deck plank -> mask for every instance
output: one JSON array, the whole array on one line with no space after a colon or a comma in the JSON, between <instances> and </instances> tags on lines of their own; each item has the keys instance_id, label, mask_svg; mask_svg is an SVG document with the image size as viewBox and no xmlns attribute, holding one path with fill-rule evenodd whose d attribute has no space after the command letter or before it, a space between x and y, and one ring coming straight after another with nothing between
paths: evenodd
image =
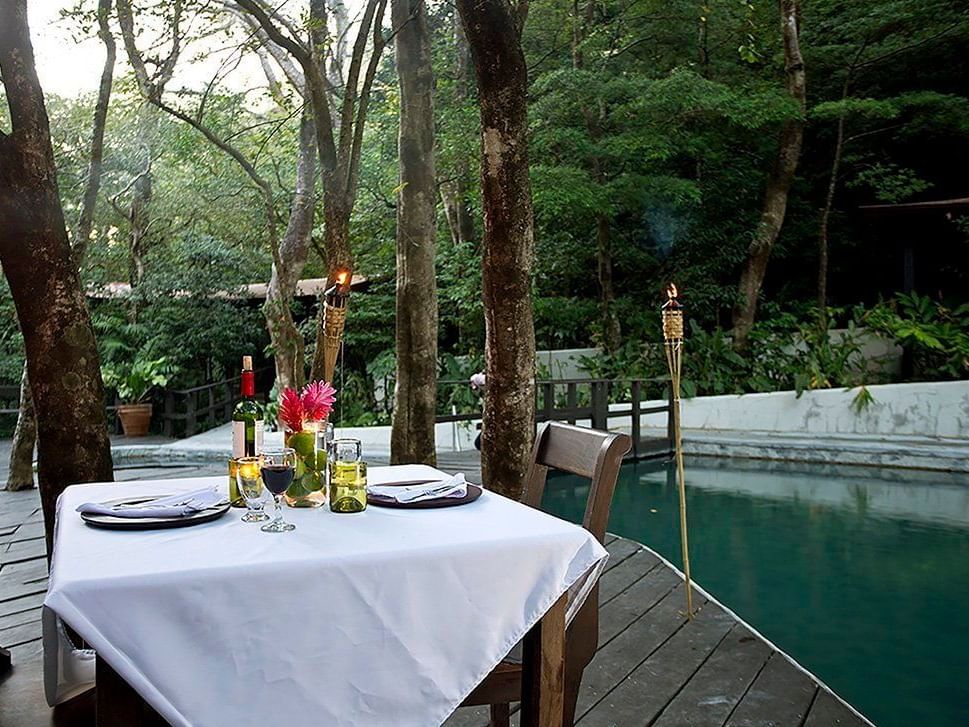
<instances>
[{"instance_id":1,"label":"deck plank","mask_svg":"<svg viewBox=\"0 0 969 727\"><path fill-rule=\"evenodd\" d=\"M804 723L804 727L838 727L861 724L859 718L848 706L826 689L821 688L809 710L807 718Z\"/></svg>"},{"instance_id":2,"label":"deck plank","mask_svg":"<svg viewBox=\"0 0 969 727\"><path fill-rule=\"evenodd\" d=\"M600 608L599 617L599 637L600 649L638 619L649 609L673 591L681 582L675 573L667 569L657 567ZM679 596L681 605L684 598Z\"/></svg>"},{"instance_id":3,"label":"deck plank","mask_svg":"<svg viewBox=\"0 0 969 727\"><path fill-rule=\"evenodd\" d=\"M614 681L615 686L602 696L592 709L584 712L578 723L584 727L645 725L651 723L704 663L735 625L733 619L715 604L708 604L702 608L688 627L684 624L668 639L623 679ZM680 595L678 590L672 595Z\"/></svg>"},{"instance_id":4,"label":"deck plank","mask_svg":"<svg viewBox=\"0 0 969 727\"><path fill-rule=\"evenodd\" d=\"M660 563L659 559L647 550L640 550L606 573L601 577L599 590L600 608L644 577Z\"/></svg>"},{"instance_id":5,"label":"deck plank","mask_svg":"<svg viewBox=\"0 0 969 727\"><path fill-rule=\"evenodd\" d=\"M619 539L611 544L607 549L609 553L609 558L606 565L606 571L619 565L626 559L642 549L641 544L629 540Z\"/></svg>"},{"instance_id":6,"label":"deck plank","mask_svg":"<svg viewBox=\"0 0 969 727\"><path fill-rule=\"evenodd\" d=\"M612 534L606 538L611 561L600 582L600 648L586 672L580 692L578 716L582 726L671 725L727 725L734 727L801 725L808 727L863 727L869 724L817 682L713 601L696 594L694 600L701 607L694 622L686 621L682 577L648 548ZM41 673L40 620L46 585L46 564L42 526L35 492L9 501L0 495L0 523L13 523L0 529L0 645L13 646L14 674L0 682L0 721L5 726L51 724L88 725L93 705L81 703L78 720L54 718L43 702ZM481 707L460 710L447 721L448 727L482 727L488 723L488 709ZM196 474L199 470L177 468L158 473L134 468L121 476L163 477ZM464 452L453 458L452 469L470 472L474 464Z\"/></svg>"},{"instance_id":7,"label":"deck plank","mask_svg":"<svg viewBox=\"0 0 969 727\"><path fill-rule=\"evenodd\" d=\"M775 652L749 689L727 722L727 727L783 727L787 725L801 725L818 689L817 684L804 672L795 666L782 654Z\"/></svg>"},{"instance_id":8,"label":"deck plank","mask_svg":"<svg viewBox=\"0 0 969 727\"><path fill-rule=\"evenodd\" d=\"M25 644L35 640L39 640L42 636L42 629L40 620L36 620L5 629L0 629L0 643L7 649Z\"/></svg>"},{"instance_id":9,"label":"deck plank","mask_svg":"<svg viewBox=\"0 0 969 727\"><path fill-rule=\"evenodd\" d=\"M40 558L46 558L46 541L44 537L27 540L22 540L10 543L4 548L0 547L0 566L12 563L17 563Z\"/></svg>"},{"instance_id":10,"label":"deck plank","mask_svg":"<svg viewBox=\"0 0 969 727\"><path fill-rule=\"evenodd\" d=\"M686 620L679 612L683 607L684 599L681 585L669 591L655 606L641 614L614 638L606 642L600 641L600 649L586 669L579 692L576 716L585 714L618 684L639 666L646 658L667 641L682 627Z\"/></svg>"},{"instance_id":11,"label":"deck plank","mask_svg":"<svg viewBox=\"0 0 969 727\"><path fill-rule=\"evenodd\" d=\"M654 724L658 727L677 727L681 725L722 725L727 719L770 658L772 650L767 643L757 638L747 629L738 624L728 635L664 710Z\"/></svg>"}]
</instances>

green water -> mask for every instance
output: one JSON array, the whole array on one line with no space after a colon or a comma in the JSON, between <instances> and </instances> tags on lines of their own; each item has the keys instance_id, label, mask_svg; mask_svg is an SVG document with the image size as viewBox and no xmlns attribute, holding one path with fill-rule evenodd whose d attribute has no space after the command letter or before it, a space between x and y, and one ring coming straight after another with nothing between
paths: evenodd
<instances>
[{"instance_id":1,"label":"green water","mask_svg":"<svg viewBox=\"0 0 969 727\"><path fill-rule=\"evenodd\" d=\"M691 564L695 580L881 727L969 725L969 475L710 458L688 461L686 474ZM624 466L611 511L610 532L645 543L680 566L677 499L673 472L666 463L638 463ZM580 521L589 486L577 478L557 477L550 478L544 501L548 510L573 521Z\"/></svg>"}]
</instances>

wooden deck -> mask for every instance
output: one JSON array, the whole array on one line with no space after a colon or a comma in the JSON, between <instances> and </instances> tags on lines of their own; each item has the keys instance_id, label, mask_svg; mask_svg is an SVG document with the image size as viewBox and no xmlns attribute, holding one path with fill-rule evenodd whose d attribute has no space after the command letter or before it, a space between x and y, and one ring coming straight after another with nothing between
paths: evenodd
<instances>
[{"instance_id":1,"label":"wooden deck","mask_svg":"<svg viewBox=\"0 0 969 727\"><path fill-rule=\"evenodd\" d=\"M651 550L638 543L610 535L607 544L611 557L600 586L600 648L585 673L578 704L577 724L590 727L646 725L732 726L828 727L871 724L715 601L698 592L694 592L695 620L686 621L682 577ZM0 680L0 723L5 727L93 724L93 700L87 695L55 711L46 708L42 692L40 608L46 588L46 560L37 493L0 493L0 644L11 650L14 670ZM201 468L189 466L165 469L119 471L119 479L193 476L222 471L218 466ZM471 727L488 723L485 708L459 709L446 723L450 727ZM467 457L441 457L441 467L468 466Z\"/></svg>"}]
</instances>

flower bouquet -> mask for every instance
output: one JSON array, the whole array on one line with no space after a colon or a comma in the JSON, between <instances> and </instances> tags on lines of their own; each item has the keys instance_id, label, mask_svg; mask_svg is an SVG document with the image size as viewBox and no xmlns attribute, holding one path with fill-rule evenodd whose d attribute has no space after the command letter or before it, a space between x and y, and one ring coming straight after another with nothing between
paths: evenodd
<instances>
[{"instance_id":1,"label":"flower bouquet","mask_svg":"<svg viewBox=\"0 0 969 727\"><path fill-rule=\"evenodd\" d=\"M325 430L326 422L335 401L335 389L328 383L318 381L309 384L300 392L288 387L280 394L279 419L285 428L284 440L286 446L295 450L297 458L293 482L284 495L285 502L292 507L318 507L325 503L325 494L327 453L324 445L320 447L318 433Z\"/></svg>"}]
</instances>

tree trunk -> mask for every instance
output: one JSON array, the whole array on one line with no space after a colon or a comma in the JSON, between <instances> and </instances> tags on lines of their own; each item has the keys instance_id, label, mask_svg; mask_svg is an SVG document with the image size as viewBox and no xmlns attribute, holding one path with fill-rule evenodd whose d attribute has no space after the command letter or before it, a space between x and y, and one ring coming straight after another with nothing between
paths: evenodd
<instances>
[{"instance_id":1,"label":"tree trunk","mask_svg":"<svg viewBox=\"0 0 969 727\"><path fill-rule=\"evenodd\" d=\"M111 0L99 0L98 11L99 36L105 46L106 53L100 81L92 127L88 172L78 221L72 247L75 263L80 267L85 255L90 238L102 174L105 127L113 80L113 71L116 58L116 46L109 24L111 9ZM21 384L18 418L13 438L8 479L6 489L12 491L32 488L34 484L33 471L33 455L36 442L36 423L29 385L27 365L25 360Z\"/></svg>"},{"instance_id":2,"label":"tree trunk","mask_svg":"<svg viewBox=\"0 0 969 727\"><path fill-rule=\"evenodd\" d=\"M819 231L819 257L817 294L818 306L823 310L827 304L827 292L829 252L828 239L829 222L836 190L845 141L846 113L843 108L838 118L835 147L827 190L821 216ZM848 70L843 84L841 99L843 103L848 96L855 67L868 44L864 42Z\"/></svg>"},{"instance_id":3,"label":"tree trunk","mask_svg":"<svg viewBox=\"0 0 969 727\"><path fill-rule=\"evenodd\" d=\"M846 116L842 113L839 117L837 127L836 145L824 205L822 211L819 232L819 251L817 297L819 308L824 309L827 304L827 290L829 253L828 238L829 222L834 199L843 151Z\"/></svg>"},{"instance_id":4,"label":"tree trunk","mask_svg":"<svg viewBox=\"0 0 969 727\"><path fill-rule=\"evenodd\" d=\"M38 422L39 481L49 554L51 550L56 500L67 484L113 479L110 447L105 422L104 397L98 354L78 271L72 256L59 197L47 112L37 76L29 33L25 0L11 0L0 4L0 66L12 127L10 135L0 133L0 263L9 283L25 344L32 397Z\"/></svg>"},{"instance_id":5,"label":"tree trunk","mask_svg":"<svg viewBox=\"0 0 969 727\"><path fill-rule=\"evenodd\" d=\"M28 489L34 487L33 466L33 457L36 441L36 420L31 396L27 364L25 360L20 387L19 412L13 439L9 462L9 471L6 487L7 491L16 491Z\"/></svg>"},{"instance_id":6,"label":"tree trunk","mask_svg":"<svg viewBox=\"0 0 969 727\"><path fill-rule=\"evenodd\" d=\"M527 70L521 44L522 21L506 0L458 0L457 4L469 42L476 71L481 121L481 175L484 222L482 281L486 334L486 378L482 439L482 472L486 487L512 497L520 496L530 460L534 431L535 395L534 389L535 343L530 283L533 258L533 220L528 161L527 108Z\"/></svg>"},{"instance_id":7,"label":"tree trunk","mask_svg":"<svg viewBox=\"0 0 969 727\"><path fill-rule=\"evenodd\" d=\"M441 185L441 195L452 241L457 246L473 242L475 238L474 218L469 201L468 181L470 173L468 157L461 153L456 159L454 171L454 179ZM468 96L469 73L471 64L470 50L459 14L454 14L452 31L455 45L455 100L460 104L466 101Z\"/></svg>"},{"instance_id":8,"label":"tree trunk","mask_svg":"<svg viewBox=\"0 0 969 727\"><path fill-rule=\"evenodd\" d=\"M316 133L311 111L307 104L301 119L299 152L296 185L286 232L280 244L279 257L282 263L282 269L273 264L264 312L274 353L277 381L281 387L301 387L305 382L305 362L303 338L293 319L290 306L297 284L306 264L311 239L316 203L315 185L316 167Z\"/></svg>"},{"instance_id":9,"label":"tree trunk","mask_svg":"<svg viewBox=\"0 0 969 727\"><path fill-rule=\"evenodd\" d=\"M436 231L436 186L433 95L434 89L430 39L424 0L391 0L392 27L398 28L395 45L400 92L399 158L400 174L397 207L396 258L396 383L391 438L391 464L418 463L436 465L435 430L438 312L435 267Z\"/></svg>"},{"instance_id":10,"label":"tree trunk","mask_svg":"<svg viewBox=\"0 0 969 727\"><path fill-rule=\"evenodd\" d=\"M99 0L98 9L99 36L105 46L106 53L99 86L92 128L88 170L79 218L73 243L74 257L79 267L84 258L91 234L102 175L105 128L113 81L113 73L116 57L116 44L109 25L109 19L111 11L111 0Z\"/></svg>"},{"instance_id":11,"label":"tree trunk","mask_svg":"<svg viewBox=\"0 0 969 727\"><path fill-rule=\"evenodd\" d=\"M605 351L611 353L619 348L621 341L620 324L615 309L615 291L613 281L613 261L611 249L611 222L608 216L601 212L596 215L596 244L597 278L599 284L601 344ZM585 7L580 9L579 0L573 0L572 13L572 66L577 71L584 69L584 42L595 19L597 0L586 0ZM592 99L592 104L585 97L578 102L590 139L596 143L601 140L603 124L607 117L607 105L605 99ZM608 181L602 157L593 155L587 160L597 184L604 186Z\"/></svg>"},{"instance_id":12,"label":"tree trunk","mask_svg":"<svg viewBox=\"0 0 969 727\"><path fill-rule=\"evenodd\" d=\"M749 246L741 272L738 290L738 300L733 312L734 346L744 349L756 316L757 303L771 252L784 222L789 191L794 178L800 154L803 137L803 114L805 106L806 90L804 65L799 45L799 0L780 0L781 21L784 49L786 84L788 92L798 105L799 115L784 122L780 135L780 147L776 161L768 177L764 202L760 221Z\"/></svg>"},{"instance_id":13,"label":"tree trunk","mask_svg":"<svg viewBox=\"0 0 969 727\"><path fill-rule=\"evenodd\" d=\"M132 294L140 287L145 273L144 257L147 251L151 213L150 206L153 190L152 166L153 162L152 156L157 120L156 112L151 103L145 100L139 107L136 132L141 152L141 162L140 169L131 183L131 196L127 209L122 212L129 223L128 246L128 281ZM128 303L127 316L131 322L136 322L139 314L139 302L137 296L132 295Z\"/></svg>"},{"instance_id":14,"label":"tree trunk","mask_svg":"<svg viewBox=\"0 0 969 727\"><path fill-rule=\"evenodd\" d=\"M608 216L600 213L597 217L597 259L598 277L600 292L600 318L602 326L602 346L606 352L615 352L619 348L621 341L621 335L620 324L615 309L615 293L613 279L613 260L611 252L611 228Z\"/></svg>"}]
</instances>

